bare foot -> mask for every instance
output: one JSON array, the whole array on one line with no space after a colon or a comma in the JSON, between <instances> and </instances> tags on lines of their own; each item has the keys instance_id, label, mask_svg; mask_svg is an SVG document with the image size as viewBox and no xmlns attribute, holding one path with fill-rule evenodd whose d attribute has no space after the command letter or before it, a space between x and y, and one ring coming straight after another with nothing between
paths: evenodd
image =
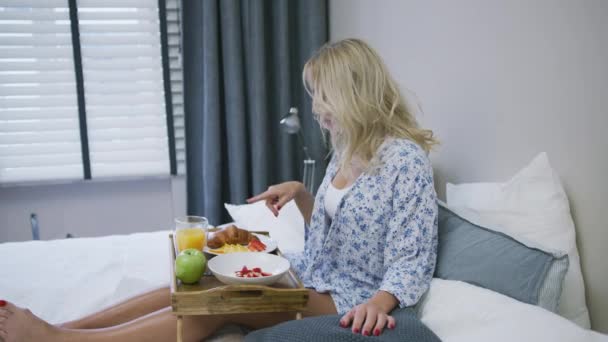
<instances>
[{"instance_id":1,"label":"bare foot","mask_svg":"<svg viewBox=\"0 0 608 342\"><path fill-rule=\"evenodd\" d=\"M0 339L4 342L24 342L47 341L53 341L57 332L56 328L37 317L28 310L20 308L9 302L0 301Z\"/></svg>"}]
</instances>

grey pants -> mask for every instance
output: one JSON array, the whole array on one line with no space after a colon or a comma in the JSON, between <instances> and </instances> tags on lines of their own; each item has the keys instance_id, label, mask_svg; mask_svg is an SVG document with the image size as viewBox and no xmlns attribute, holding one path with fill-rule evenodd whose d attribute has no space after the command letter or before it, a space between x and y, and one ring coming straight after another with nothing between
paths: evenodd
<instances>
[{"instance_id":1,"label":"grey pants","mask_svg":"<svg viewBox=\"0 0 608 342\"><path fill-rule=\"evenodd\" d=\"M246 342L271 341L282 342L299 342L303 341L336 342L381 341L406 341L429 342L437 342L441 340L418 319L412 308L395 309L391 314L396 319L396 326L393 330L385 328L380 336L364 336L360 334L355 334L351 332L350 328L343 328L339 326L339 321L342 315L331 315L307 318L300 320L295 320L282 323L272 327L255 331L247 335L245 339Z\"/></svg>"}]
</instances>

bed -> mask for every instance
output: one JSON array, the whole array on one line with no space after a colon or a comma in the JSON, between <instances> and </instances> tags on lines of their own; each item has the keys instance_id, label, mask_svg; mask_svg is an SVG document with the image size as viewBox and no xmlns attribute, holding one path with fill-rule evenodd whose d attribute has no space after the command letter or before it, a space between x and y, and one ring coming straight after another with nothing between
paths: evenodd
<instances>
[{"instance_id":1,"label":"bed","mask_svg":"<svg viewBox=\"0 0 608 342\"><path fill-rule=\"evenodd\" d=\"M169 276L167 238L169 231L108 237L10 243L0 244L0 290L2 296L22 306L29 307L35 314L52 323L58 323L70 320L89 314L143 292L168 285ZM420 319L444 341L608 341L608 337L580 327L564 318L536 306L525 304L497 293L462 282L434 279L431 288L417 309ZM218 341L240 341L243 335L240 330L231 327L212 339Z\"/></svg>"},{"instance_id":2,"label":"bed","mask_svg":"<svg viewBox=\"0 0 608 342\"><path fill-rule=\"evenodd\" d=\"M59 323L75 319L120 302L140 293L167 286L170 278L167 239L170 230L150 233L44 241L35 241L0 244L0 296L30 309L37 315L51 323ZM444 341L601 341L608 342L608 336L583 328L588 322L588 315L581 316L574 301L582 298L561 298L576 315L561 311L557 314L536 305L527 304L493 290L461 281L436 278L416 309L418 317ZM542 202L536 196L531 203L538 203L544 208L558 208L562 212L570 209L547 201L567 200L559 188L543 190L540 182L548 162L541 156L509 182L499 186L490 184L448 188L448 200L477 215L476 219L491 224L492 217L484 214L483 207L495 202L507 207L507 202L496 202L497 198L509 192L509 186L517 189L534 187L534 195L547 194ZM285 253L302 250L304 242L304 223L294 203L288 203L277 218L270 214L263 203L239 206L226 205L227 210L240 227L258 230L266 228ZM551 247L566 250L572 243L573 227L565 228L562 233L549 230L559 225L545 214L538 228L549 222L551 227L539 230L551 237L542 237ZM242 341L245 332L238 327L228 327L212 338L213 341ZM508 234L509 222L515 222L516 227L525 226L520 220L527 215L521 211L515 218L500 216L504 225L496 228ZM517 204L535 213L542 212L541 208L531 208L532 204L526 204L526 198L510 196ZM526 236L527 243L538 248L538 231L534 231L535 235ZM580 272L576 267L578 254L569 253L571 257L570 271ZM572 291L574 287L564 286L564 293ZM477 205L466 198L476 199L481 204ZM508 214L516 212L515 207L509 207ZM495 213L497 208L489 208L487 212ZM532 222L540 220L534 215ZM562 279L565 283L569 281L567 277ZM498 188L501 193L493 193Z\"/></svg>"}]
</instances>

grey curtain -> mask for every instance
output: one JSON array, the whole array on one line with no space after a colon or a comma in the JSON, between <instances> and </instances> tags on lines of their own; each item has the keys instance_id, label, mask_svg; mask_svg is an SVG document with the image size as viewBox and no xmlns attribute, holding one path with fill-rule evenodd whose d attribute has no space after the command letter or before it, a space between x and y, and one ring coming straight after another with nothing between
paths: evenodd
<instances>
[{"instance_id":1,"label":"grey curtain","mask_svg":"<svg viewBox=\"0 0 608 342\"><path fill-rule=\"evenodd\" d=\"M326 166L326 151L319 128L312 117L310 100L302 85L301 74L303 63L328 39L327 0L183 0L184 78L187 166L188 214L207 216L212 224L222 223L229 219L223 206L223 202L242 203L250 196L265 190L269 185L288 180L301 180L303 154L295 137L282 132L279 126L280 118L286 114L292 105L299 108L306 143L312 156L317 161L316 182L318 186Z\"/></svg>"}]
</instances>

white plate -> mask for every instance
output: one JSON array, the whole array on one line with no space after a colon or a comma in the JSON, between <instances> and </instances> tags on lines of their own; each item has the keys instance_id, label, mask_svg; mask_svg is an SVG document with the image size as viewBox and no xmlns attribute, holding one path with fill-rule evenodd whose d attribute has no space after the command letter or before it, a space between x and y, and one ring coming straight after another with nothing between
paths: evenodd
<instances>
[{"instance_id":1,"label":"white plate","mask_svg":"<svg viewBox=\"0 0 608 342\"><path fill-rule=\"evenodd\" d=\"M239 252L219 255L209 260L208 264L208 268L221 282L229 285L238 284L270 285L278 281L290 268L290 264L288 260L279 256L271 254L255 252ZM255 278L249 278L237 277L235 272L241 270L244 265L250 269L257 267L261 268L262 272L267 272L273 274L270 276L261 277Z\"/></svg>"},{"instance_id":2,"label":"white plate","mask_svg":"<svg viewBox=\"0 0 608 342\"><path fill-rule=\"evenodd\" d=\"M253 233L262 243L266 245L266 249L262 251L258 252L251 252L254 253L269 253L275 250L278 246L278 242L269 237L265 235L254 233ZM204 252L210 254L215 255L234 254L232 253L216 253L212 252L210 248L206 245L203 250Z\"/></svg>"}]
</instances>

